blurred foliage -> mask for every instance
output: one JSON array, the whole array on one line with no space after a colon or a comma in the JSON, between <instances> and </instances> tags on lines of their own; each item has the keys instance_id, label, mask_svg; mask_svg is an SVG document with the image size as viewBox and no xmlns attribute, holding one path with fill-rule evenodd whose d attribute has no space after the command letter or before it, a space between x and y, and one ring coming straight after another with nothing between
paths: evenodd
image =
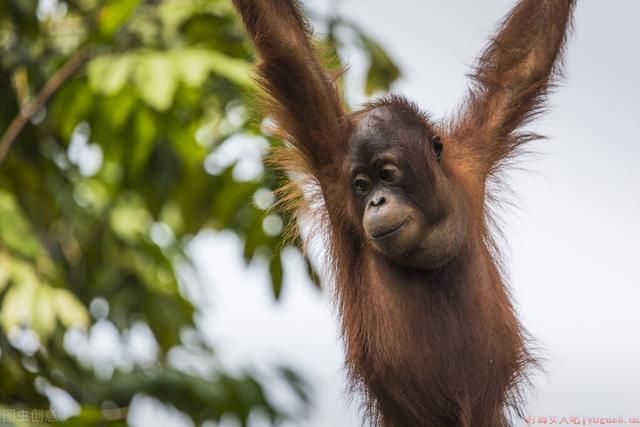
<instances>
[{"instance_id":1,"label":"blurred foliage","mask_svg":"<svg viewBox=\"0 0 640 427\"><path fill-rule=\"evenodd\" d=\"M245 260L267 259L275 298L282 291L282 218L269 211L272 190L282 178L264 169L260 160L270 144L278 143L262 135L253 103L257 91L250 77L254 53L228 0L2 0L0 8L0 133L32 103L58 70L84 54L90 58L59 87L45 105L39 105L14 142L0 167L0 417L10 412L48 408L53 391L65 393L79 405L75 416L54 423L68 426L124 425L131 400L138 392L151 396L187 414L196 424L230 415L246 425L249 415L258 408L273 424L302 414L272 404L261 377L251 372L233 376L212 362L204 372L188 370L171 361L170 352L178 349L199 355L204 360L215 361L215 353L200 337L193 322L198 303L189 298L189 286L178 272L194 268L185 250L191 238L203 229L230 229L243 240ZM367 94L386 89L400 74L383 49L358 29L337 18L318 18L328 31L318 41L332 57L328 61L337 68L342 67L337 53L343 45L358 45L371 59L365 87ZM147 331L155 352L144 360L123 356L118 362L87 353L85 346L97 329L115 332L115 345L126 347L128 337ZM308 387L292 369L274 368L304 407L311 403ZM40 420L15 417L6 425L28 425Z\"/></svg>"}]
</instances>

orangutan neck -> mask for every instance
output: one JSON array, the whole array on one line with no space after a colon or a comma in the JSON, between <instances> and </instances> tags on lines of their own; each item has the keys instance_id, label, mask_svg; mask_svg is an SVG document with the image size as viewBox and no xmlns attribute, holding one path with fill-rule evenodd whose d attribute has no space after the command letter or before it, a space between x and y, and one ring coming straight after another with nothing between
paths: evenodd
<instances>
[{"instance_id":1,"label":"orangutan neck","mask_svg":"<svg viewBox=\"0 0 640 427\"><path fill-rule=\"evenodd\" d=\"M505 424L504 413L507 400L521 370L525 354L521 330L497 270L483 245L467 246L457 259L437 272L400 270L375 256L366 256L368 264L343 271L338 284L343 314L342 318L347 350L347 360L355 387L363 386L370 405L369 409L380 425L399 427L414 426L497 426Z\"/></svg>"}]
</instances>

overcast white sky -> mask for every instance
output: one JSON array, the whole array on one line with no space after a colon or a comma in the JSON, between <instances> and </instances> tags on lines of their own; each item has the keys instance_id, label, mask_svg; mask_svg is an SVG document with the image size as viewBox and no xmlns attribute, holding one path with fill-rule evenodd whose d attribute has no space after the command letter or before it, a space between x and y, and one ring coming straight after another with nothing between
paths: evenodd
<instances>
[{"instance_id":1,"label":"overcast white sky","mask_svg":"<svg viewBox=\"0 0 640 427\"><path fill-rule=\"evenodd\" d=\"M509 182L517 194L519 208L503 215L509 247L511 280L523 321L548 353L547 374L535 377L535 393L529 397L528 415L604 417L640 416L640 189L640 149L639 78L640 3L635 1L580 0L576 11L575 30L568 47L567 79L551 98L549 114L530 128L550 138L533 146L539 155L524 160L525 171L513 173ZM231 234L201 236L192 247L209 285L211 307L200 321L227 366L235 367L289 363L305 372L315 387L318 408L304 426L360 426L357 405L349 406L344 394L341 347L327 296L316 291L304 279L300 259L290 259L282 302L275 304L270 298L264 270L256 266L246 271L240 260L240 246ZM341 13L363 26L391 52L404 71L404 79L394 88L438 116L454 109L465 91L469 67L501 18L515 2L511 0L392 1L350 0L343 1L309 0L305 3L313 10L325 11L337 5ZM353 76L362 75L363 58L348 53ZM356 89L358 80L350 82L349 93L352 102L364 101Z\"/></svg>"}]
</instances>

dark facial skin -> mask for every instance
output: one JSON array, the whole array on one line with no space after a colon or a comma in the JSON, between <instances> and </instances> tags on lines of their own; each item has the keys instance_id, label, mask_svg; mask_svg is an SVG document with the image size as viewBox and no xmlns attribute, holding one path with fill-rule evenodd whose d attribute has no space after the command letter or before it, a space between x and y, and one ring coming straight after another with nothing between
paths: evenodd
<instances>
[{"instance_id":1,"label":"dark facial skin","mask_svg":"<svg viewBox=\"0 0 640 427\"><path fill-rule=\"evenodd\" d=\"M439 162L441 156L446 156L441 141L416 117L407 116L407 111L395 111L392 106L384 106L362 113L350 138L351 162L350 177L353 197L365 237L372 247L397 264L422 269L431 269L439 267L450 261L460 250L466 229L462 213L462 200L451 181L446 175Z\"/></svg>"}]
</instances>

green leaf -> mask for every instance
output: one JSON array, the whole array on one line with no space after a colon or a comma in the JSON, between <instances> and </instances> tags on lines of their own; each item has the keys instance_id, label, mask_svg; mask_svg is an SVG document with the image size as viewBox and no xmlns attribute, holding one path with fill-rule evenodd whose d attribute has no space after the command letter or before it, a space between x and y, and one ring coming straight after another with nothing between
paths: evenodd
<instances>
[{"instance_id":1,"label":"green leaf","mask_svg":"<svg viewBox=\"0 0 640 427\"><path fill-rule=\"evenodd\" d=\"M251 89L255 88L255 84L252 79L252 70L251 66L242 60L235 59L221 53L214 51L208 51L208 65L213 72L228 79L234 83L246 88Z\"/></svg>"},{"instance_id":2,"label":"green leaf","mask_svg":"<svg viewBox=\"0 0 640 427\"><path fill-rule=\"evenodd\" d=\"M283 271L282 260L279 254L273 256L269 265L269 269L271 277L272 283L272 288L275 298L279 299L282 290L283 280Z\"/></svg>"},{"instance_id":3,"label":"green leaf","mask_svg":"<svg viewBox=\"0 0 640 427\"><path fill-rule=\"evenodd\" d=\"M71 81L67 83L55 97L53 104L53 116L62 136L65 140L70 138L77 125L82 121L87 119L91 112L95 107L96 100L93 91L87 89L87 81L83 80Z\"/></svg>"},{"instance_id":4,"label":"green leaf","mask_svg":"<svg viewBox=\"0 0 640 427\"><path fill-rule=\"evenodd\" d=\"M135 91L131 91L124 89L112 96L104 97L101 103L102 116L105 122L109 124L113 132L117 132L123 129L128 122L130 117L139 105L137 95Z\"/></svg>"},{"instance_id":5,"label":"green leaf","mask_svg":"<svg viewBox=\"0 0 640 427\"><path fill-rule=\"evenodd\" d=\"M76 327L80 327L87 328L90 322L89 314L85 305L80 302L72 293L65 289L51 289L50 296L52 305L57 317L65 328Z\"/></svg>"},{"instance_id":6,"label":"green leaf","mask_svg":"<svg viewBox=\"0 0 640 427\"><path fill-rule=\"evenodd\" d=\"M53 293L52 289L46 286L38 286L32 297L31 305L32 311L30 320L32 329L41 337L45 339L49 337L54 330L56 325L56 310L51 298Z\"/></svg>"},{"instance_id":7,"label":"green leaf","mask_svg":"<svg viewBox=\"0 0 640 427\"><path fill-rule=\"evenodd\" d=\"M112 95L120 91L127 83L131 75L136 59L136 55L132 54L122 54L118 55L106 55L95 58L88 63L88 75L90 86L95 91L107 95Z\"/></svg>"},{"instance_id":8,"label":"green leaf","mask_svg":"<svg viewBox=\"0 0 640 427\"><path fill-rule=\"evenodd\" d=\"M130 162L131 171L136 174L143 169L152 150L156 141L158 125L152 112L145 108L140 108L135 116L134 128L135 130L135 139L132 148L132 152L129 160Z\"/></svg>"},{"instance_id":9,"label":"green leaf","mask_svg":"<svg viewBox=\"0 0 640 427\"><path fill-rule=\"evenodd\" d=\"M175 52L174 57L175 64L180 74L183 81L188 85L194 87L200 87L205 81L211 69L209 62L209 52L203 49L187 49L185 50L180 50Z\"/></svg>"},{"instance_id":10,"label":"green leaf","mask_svg":"<svg viewBox=\"0 0 640 427\"><path fill-rule=\"evenodd\" d=\"M7 292L3 301L0 316L0 321L6 334L14 328L23 325L32 325L33 302L38 288L38 280L32 266L26 263L19 262L13 264L13 278L15 283Z\"/></svg>"},{"instance_id":11,"label":"green leaf","mask_svg":"<svg viewBox=\"0 0 640 427\"><path fill-rule=\"evenodd\" d=\"M301 401L307 403L312 403L312 397L310 388L308 383L295 371L287 367L283 366L279 368L280 373L283 377L289 384L296 393Z\"/></svg>"},{"instance_id":12,"label":"green leaf","mask_svg":"<svg viewBox=\"0 0 640 427\"><path fill-rule=\"evenodd\" d=\"M388 91L392 83L396 81L401 75L399 69L386 52L378 43L367 37L361 34L360 36L363 44L370 56L370 65L367 74L365 91L367 95L371 96L378 91Z\"/></svg>"},{"instance_id":13,"label":"green leaf","mask_svg":"<svg viewBox=\"0 0 640 427\"><path fill-rule=\"evenodd\" d=\"M144 312L147 322L160 346L164 351L168 351L172 347L180 343L180 331L184 325L192 319L192 309L185 304L181 304L179 299L163 294L157 294L152 297L148 297L145 302Z\"/></svg>"},{"instance_id":14,"label":"green leaf","mask_svg":"<svg viewBox=\"0 0 640 427\"><path fill-rule=\"evenodd\" d=\"M12 328L24 325L30 326L45 342L54 332L57 318L67 328L72 326L87 327L89 323L89 317L86 307L68 290L60 288L53 288L46 284L41 282L31 264L18 260L10 261L8 270L14 284L8 291L3 301L0 316L0 321L7 334ZM0 258L0 267L7 262L6 258Z\"/></svg>"},{"instance_id":15,"label":"green leaf","mask_svg":"<svg viewBox=\"0 0 640 427\"><path fill-rule=\"evenodd\" d=\"M110 0L100 12L99 17L99 28L101 33L109 36L116 32L131 16L140 3L140 0Z\"/></svg>"},{"instance_id":16,"label":"green leaf","mask_svg":"<svg viewBox=\"0 0 640 427\"><path fill-rule=\"evenodd\" d=\"M80 413L61 422L57 422L56 425L67 427L75 427L98 426L107 425L110 427L114 427L118 425L115 421L105 422L103 414L100 408L90 405L82 405L81 408Z\"/></svg>"},{"instance_id":17,"label":"green leaf","mask_svg":"<svg viewBox=\"0 0 640 427\"><path fill-rule=\"evenodd\" d=\"M220 76L225 78L238 85L247 88L254 88L255 86L251 77L252 73L252 67L244 61L233 58L218 51L195 48L177 50L174 54L174 58L176 67L179 71L183 81L188 85L195 87L201 86L204 83L209 72L212 72Z\"/></svg>"},{"instance_id":18,"label":"green leaf","mask_svg":"<svg viewBox=\"0 0 640 427\"><path fill-rule=\"evenodd\" d=\"M151 216L137 197L124 197L111 209L110 224L112 229L117 236L128 242L136 242L140 240L147 229L151 221Z\"/></svg>"},{"instance_id":19,"label":"green leaf","mask_svg":"<svg viewBox=\"0 0 640 427\"><path fill-rule=\"evenodd\" d=\"M34 235L30 224L22 212L14 196L6 191L0 189L0 244L4 245L16 253L30 259L34 259L41 250L40 244Z\"/></svg>"},{"instance_id":20,"label":"green leaf","mask_svg":"<svg viewBox=\"0 0 640 427\"><path fill-rule=\"evenodd\" d=\"M141 99L149 106L159 111L166 111L171 107L177 87L178 77L172 57L170 54L159 52L149 52L139 56L134 74L134 81Z\"/></svg>"},{"instance_id":21,"label":"green leaf","mask_svg":"<svg viewBox=\"0 0 640 427\"><path fill-rule=\"evenodd\" d=\"M3 289L7 286L11 279L11 274L12 260L7 254L0 251L0 294L2 293Z\"/></svg>"}]
</instances>

